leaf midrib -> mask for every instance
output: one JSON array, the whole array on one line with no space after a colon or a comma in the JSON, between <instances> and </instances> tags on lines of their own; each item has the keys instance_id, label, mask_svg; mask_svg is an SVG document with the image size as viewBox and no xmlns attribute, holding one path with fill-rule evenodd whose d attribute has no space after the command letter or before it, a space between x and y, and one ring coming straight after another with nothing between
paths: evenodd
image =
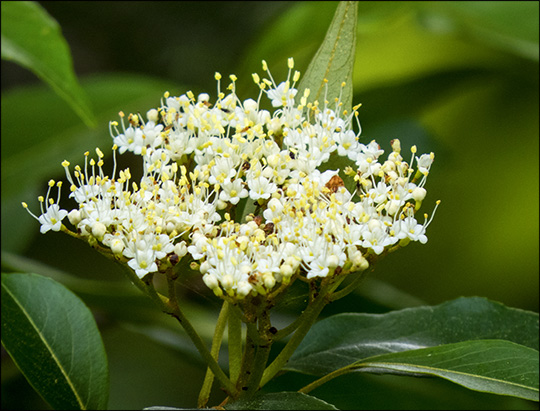
<instances>
[{"instance_id":1,"label":"leaf midrib","mask_svg":"<svg viewBox=\"0 0 540 411\"><path fill-rule=\"evenodd\" d=\"M32 319L29 314L25 309L21 302L17 299L5 284L2 284L2 286L18 307L25 316L30 325L32 326L43 343L49 352L54 361L64 377L67 383L74 395L79 405L82 410L86 409L71 380L69 376L59 360L39 329Z\"/></svg>"}]
</instances>

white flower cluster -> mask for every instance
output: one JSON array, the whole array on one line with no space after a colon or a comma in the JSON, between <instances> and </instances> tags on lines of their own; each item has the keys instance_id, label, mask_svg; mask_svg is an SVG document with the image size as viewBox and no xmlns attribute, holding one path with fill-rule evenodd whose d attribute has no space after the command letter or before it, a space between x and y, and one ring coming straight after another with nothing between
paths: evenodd
<instances>
[{"instance_id":1,"label":"white flower cluster","mask_svg":"<svg viewBox=\"0 0 540 411\"><path fill-rule=\"evenodd\" d=\"M379 255L393 247L406 245L410 241L426 242L427 215L423 224L417 222L415 214L426 194L424 186L434 157L433 153L416 156L416 147L408 164L402 157L399 140L392 140L393 150L385 161L378 161L383 152L376 142L361 144L352 124L357 117L357 106L352 113L343 112L341 100L307 103L309 89L297 98L298 71L291 77L294 62L289 58L289 74L286 81L276 85L264 61L263 68L270 79L252 75L260 90L259 99L240 101L235 92L236 77L232 75L227 95L220 90L221 75L217 72L218 99L212 104L207 93L196 97L190 92L176 98L166 93L161 107L147 112L147 122L137 115L129 114L127 128L121 112L121 124L111 121L111 132L114 142L113 153L129 151L143 157L143 175L138 183L132 182L129 168L116 174L116 158L112 177L107 177L102 170L104 154L97 148L97 161L86 156L84 170L77 165L72 177L67 160L63 162L73 199L80 205L69 213L58 206L61 183L50 182L47 198L39 197L42 207L41 232L65 230L61 222L67 215L78 236L106 247L119 258L123 258L139 277L158 271L163 263L175 264L186 255L197 262L205 284L218 295L226 294L235 298L267 293L299 274L309 279L367 269L370 255ZM343 169L319 171L331 156L341 158ZM265 94L275 109L273 113L260 108L260 101ZM58 188L58 201L49 198L50 190L56 184Z\"/></svg>"}]
</instances>

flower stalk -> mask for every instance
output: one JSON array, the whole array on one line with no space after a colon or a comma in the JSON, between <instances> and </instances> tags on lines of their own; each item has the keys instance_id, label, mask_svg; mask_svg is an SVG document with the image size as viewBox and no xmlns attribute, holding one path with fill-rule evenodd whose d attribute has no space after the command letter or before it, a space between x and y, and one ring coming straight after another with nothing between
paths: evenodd
<instances>
[{"instance_id":1,"label":"flower stalk","mask_svg":"<svg viewBox=\"0 0 540 411\"><path fill-rule=\"evenodd\" d=\"M291 338L283 349L273 362L266 368L260 382L261 387L270 381L283 367L287 362L303 339L315 321L326 304L330 301L328 297L341 283L345 277L338 277L333 281L327 282L323 281L321 288L305 310L301 315L299 325Z\"/></svg>"},{"instance_id":2,"label":"flower stalk","mask_svg":"<svg viewBox=\"0 0 540 411\"><path fill-rule=\"evenodd\" d=\"M216 325L212 342L211 353L216 362L218 361L219 351L221 347L222 339L228 319L230 315L229 310L229 303L224 302L220 311ZM198 403L198 408L202 408L205 407L208 401L214 379L214 375L211 369L208 367L205 377L199 396Z\"/></svg>"}]
</instances>

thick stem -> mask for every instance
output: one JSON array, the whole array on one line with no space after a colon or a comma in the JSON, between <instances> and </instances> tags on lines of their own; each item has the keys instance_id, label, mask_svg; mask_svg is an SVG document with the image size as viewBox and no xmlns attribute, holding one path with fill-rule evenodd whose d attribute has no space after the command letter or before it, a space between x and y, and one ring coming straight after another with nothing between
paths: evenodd
<instances>
[{"instance_id":1,"label":"thick stem","mask_svg":"<svg viewBox=\"0 0 540 411\"><path fill-rule=\"evenodd\" d=\"M254 333L250 332L250 328L254 328L254 324L250 323L245 324L247 327L246 340L239 377L237 381L236 386L239 392L247 391L248 388L247 383L250 377L252 366L254 360L256 348L256 342L252 337Z\"/></svg>"},{"instance_id":2,"label":"thick stem","mask_svg":"<svg viewBox=\"0 0 540 411\"><path fill-rule=\"evenodd\" d=\"M258 345L255 357L252 365L250 378L247 384L247 389L245 397L250 397L256 393L260 387L263 375L268 359L270 352L272 342L268 341L263 344Z\"/></svg>"},{"instance_id":3,"label":"thick stem","mask_svg":"<svg viewBox=\"0 0 540 411\"><path fill-rule=\"evenodd\" d=\"M264 309L259 318L259 328L258 326L259 338L256 354L253 363L251 376L248 382L248 388L246 394L248 398L258 391L263 374L266 367L272 344L272 337L269 330L270 330L271 326L268 309Z\"/></svg>"}]
</instances>

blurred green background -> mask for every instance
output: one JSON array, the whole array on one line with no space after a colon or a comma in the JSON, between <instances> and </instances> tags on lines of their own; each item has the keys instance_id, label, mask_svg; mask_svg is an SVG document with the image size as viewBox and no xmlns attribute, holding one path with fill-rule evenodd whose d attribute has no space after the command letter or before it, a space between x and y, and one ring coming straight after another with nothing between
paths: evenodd
<instances>
[{"instance_id":1,"label":"blurred green background","mask_svg":"<svg viewBox=\"0 0 540 411\"><path fill-rule=\"evenodd\" d=\"M361 103L362 142L376 139L387 153L391 139L400 138L404 151L416 143L419 153L434 152L436 157L427 183L428 195L422 207L430 215L436 200L443 201L428 231L427 245L414 244L380 261L364 288L324 310L323 315L346 311L382 312L420 304L436 304L461 296L483 296L517 308L538 311L539 246L539 142L538 2L497 2L360 2L354 79L354 104ZM257 95L250 73L262 73L261 60L265 58L277 82L287 74L286 58L294 56L297 70L304 71L324 36L336 7L336 2L39 2L58 22L71 49L75 70L98 118L98 128L89 130L61 99L29 71L2 60L2 211L2 271L31 271L54 277L78 293L95 312L105 342L111 369L111 409L140 409L151 405L194 406L203 375L201 364L181 332L134 291L117 268L85 245L58 233L39 234L39 226L19 204L25 200L35 213L38 209L37 196L45 194L48 179L63 179L62 159L81 164L84 152L99 146L106 154L111 144L107 123L121 110L143 113L159 104L162 93L207 92L215 99L214 71L237 74L240 98ZM331 389L320 395L342 408L506 409L535 407L524 401L473 393L445 382L394 377L358 376L354 382L369 387L359 400L358 396L333 398ZM194 274L181 280L185 303L202 334L210 337L219 306ZM43 406L2 351L2 409L33 409ZM300 387L303 377L286 375L273 384ZM127 154L120 158L120 166L136 167ZM217 389L215 403L222 398Z\"/></svg>"}]
</instances>

